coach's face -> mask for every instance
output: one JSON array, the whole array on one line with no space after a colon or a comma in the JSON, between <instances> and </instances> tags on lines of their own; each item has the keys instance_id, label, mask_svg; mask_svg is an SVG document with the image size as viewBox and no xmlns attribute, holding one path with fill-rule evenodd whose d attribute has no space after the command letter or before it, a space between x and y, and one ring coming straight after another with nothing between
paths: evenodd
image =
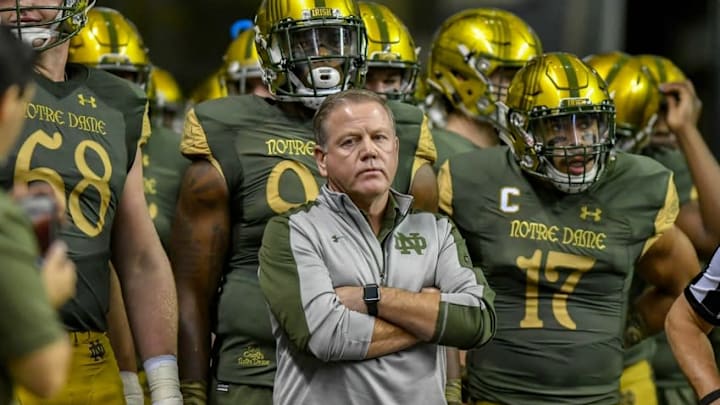
<instances>
[{"instance_id":1,"label":"coach's face","mask_svg":"<svg viewBox=\"0 0 720 405\"><path fill-rule=\"evenodd\" d=\"M383 106L373 101L354 103L350 102L342 104L329 113L323 127L327 135L326 146L317 148L315 156L320 173L326 178L331 189L348 194L355 203L362 208L376 199L382 198L388 193L397 170L399 145L391 119Z\"/></svg>"}]
</instances>

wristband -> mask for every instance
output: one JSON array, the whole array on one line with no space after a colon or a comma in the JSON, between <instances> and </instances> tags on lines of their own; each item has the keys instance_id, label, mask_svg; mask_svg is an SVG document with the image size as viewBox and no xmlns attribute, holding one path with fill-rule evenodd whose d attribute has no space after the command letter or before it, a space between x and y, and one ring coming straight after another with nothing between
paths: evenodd
<instances>
[{"instance_id":1,"label":"wristband","mask_svg":"<svg viewBox=\"0 0 720 405\"><path fill-rule=\"evenodd\" d=\"M699 405L709 405L715 401L715 400L720 399L720 388L719 388L709 393L699 400Z\"/></svg>"},{"instance_id":2,"label":"wristband","mask_svg":"<svg viewBox=\"0 0 720 405\"><path fill-rule=\"evenodd\" d=\"M151 358L142 363L147 376L148 385L150 390L152 403L154 405L182 405L183 401L179 382L177 361L175 356L171 355L159 355Z\"/></svg>"},{"instance_id":3,"label":"wristband","mask_svg":"<svg viewBox=\"0 0 720 405\"><path fill-rule=\"evenodd\" d=\"M128 371L120 371L120 375L123 385L123 391L125 399L127 405L143 405L144 403L143 391L136 373Z\"/></svg>"},{"instance_id":4,"label":"wristband","mask_svg":"<svg viewBox=\"0 0 720 405\"><path fill-rule=\"evenodd\" d=\"M455 378L453 379L448 379L446 383L445 390L445 397L448 404L462 403L462 383L460 378Z\"/></svg>"},{"instance_id":5,"label":"wristband","mask_svg":"<svg viewBox=\"0 0 720 405\"><path fill-rule=\"evenodd\" d=\"M183 396L183 400L185 405L206 405L207 401L207 392L206 383L203 381L182 381L180 384L180 389Z\"/></svg>"}]
</instances>

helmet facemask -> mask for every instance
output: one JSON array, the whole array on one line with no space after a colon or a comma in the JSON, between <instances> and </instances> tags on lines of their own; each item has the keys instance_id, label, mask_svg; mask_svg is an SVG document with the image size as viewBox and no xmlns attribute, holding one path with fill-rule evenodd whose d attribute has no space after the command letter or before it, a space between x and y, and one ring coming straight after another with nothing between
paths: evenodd
<instances>
[{"instance_id":1,"label":"helmet facemask","mask_svg":"<svg viewBox=\"0 0 720 405\"><path fill-rule=\"evenodd\" d=\"M15 0L15 7L0 8L0 13L15 12L15 18L8 21L0 21L0 24L8 26L17 37L39 52L55 47L69 40L83 28L87 21L87 13L93 6L96 0L63 0L59 6L40 6L36 5L26 6L20 6L19 0ZM22 23L22 13L34 10L57 10L57 14L51 21Z\"/></svg>"},{"instance_id":2,"label":"helmet facemask","mask_svg":"<svg viewBox=\"0 0 720 405\"><path fill-rule=\"evenodd\" d=\"M568 110L559 109L555 110L542 109L532 112L528 118L518 112L510 111L509 122L514 132L522 134L524 150L517 153L520 165L526 172L549 182L560 191L571 194L582 192L586 190L599 179L606 167L608 159L613 150L614 138L614 109L611 103Z\"/></svg>"},{"instance_id":3,"label":"helmet facemask","mask_svg":"<svg viewBox=\"0 0 720 405\"><path fill-rule=\"evenodd\" d=\"M224 77L225 83L229 94L245 94L250 92L250 88L249 81L253 79L262 79L263 75L263 72L259 65L255 66L242 66L236 61L230 63Z\"/></svg>"},{"instance_id":4,"label":"helmet facemask","mask_svg":"<svg viewBox=\"0 0 720 405\"><path fill-rule=\"evenodd\" d=\"M359 87L364 77L366 67L365 62L366 41L364 29L361 21L354 17L329 19L281 22L272 30L268 39L257 33L258 48L264 49L268 58L264 71L264 80L269 83L275 98L285 101L300 101L310 109L317 109L326 96L354 87Z\"/></svg>"}]
</instances>

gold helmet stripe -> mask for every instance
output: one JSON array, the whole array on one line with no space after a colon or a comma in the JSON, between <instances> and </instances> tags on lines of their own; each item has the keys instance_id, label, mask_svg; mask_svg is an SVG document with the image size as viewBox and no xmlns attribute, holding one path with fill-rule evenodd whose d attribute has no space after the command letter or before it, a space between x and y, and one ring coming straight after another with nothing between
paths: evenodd
<instances>
[{"instance_id":1,"label":"gold helmet stripe","mask_svg":"<svg viewBox=\"0 0 720 405\"><path fill-rule=\"evenodd\" d=\"M383 14L379 7L374 3L367 3L367 5L372 14L377 25L378 30L380 35L380 43L385 44L390 43L388 26Z\"/></svg>"},{"instance_id":2,"label":"gold helmet stripe","mask_svg":"<svg viewBox=\"0 0 720 405\"><path fill-rule=\"evenodd\" d=\"M607 74L605 79L608 86L610 86L619 72L623 69L621 68L630 61L630 57L627 55L622 55L613 65Z\"/></svg>"},{"instance_id":3,"label":"gold helmet stripe","mask_svg":"<svg viewBox=\"0 0 720 405\"><path fill-rule=\"evenodd\" d=\"M562 53L558 53L557 56L561 63L564 69L567 80L567 86L570 93L568 97L574 97L572 98L580 97L580 91L577 76L574 68L567 55Z\"/></svg>"},{"instance_id":4,"label":"gold helmet stripe","mask_svg":"<svg viewBox=\"0 0 720 405\"><path fill-rule=\"evenodd\" d=\"M111 49L111 53L116 53L114 54L120 53L119 48L118 34L115 25L113 21L113 14L107 11L102 11L101 14L102 17L105 21L105 25L108 30L108 34L110 42L109 44Z\"/></svg>"}]
</instances>

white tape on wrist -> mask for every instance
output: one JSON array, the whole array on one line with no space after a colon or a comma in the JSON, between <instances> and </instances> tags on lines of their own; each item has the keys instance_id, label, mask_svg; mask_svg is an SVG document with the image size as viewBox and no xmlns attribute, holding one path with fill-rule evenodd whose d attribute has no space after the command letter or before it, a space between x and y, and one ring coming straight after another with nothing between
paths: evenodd
<instances>
[{"instance_id":1,"label":"white tape on wrist","mask_svg":"<svg viewBox=\"0 0 720 405\"><path fill-rule=\"evenodd\" d=\"M120 375L123 385L124 396L126 401L127 405L143 405L144 403L143 392L136 373L128 371L121 371Z\"/></svg>"},{"instance_id":2,"label":"white tape on wrist","mask_svg":"<svg viewBox=\"0 0 720 405\"><path fill-rule=\"evenodd\" d=\"M176 357L172 355L162 355L150 358L143 363L144 369L147 375L148 385L150 389L152 405L183 405L183 399L181 394L178 373L178 367Z\"/></svg>"}]
</instances>

